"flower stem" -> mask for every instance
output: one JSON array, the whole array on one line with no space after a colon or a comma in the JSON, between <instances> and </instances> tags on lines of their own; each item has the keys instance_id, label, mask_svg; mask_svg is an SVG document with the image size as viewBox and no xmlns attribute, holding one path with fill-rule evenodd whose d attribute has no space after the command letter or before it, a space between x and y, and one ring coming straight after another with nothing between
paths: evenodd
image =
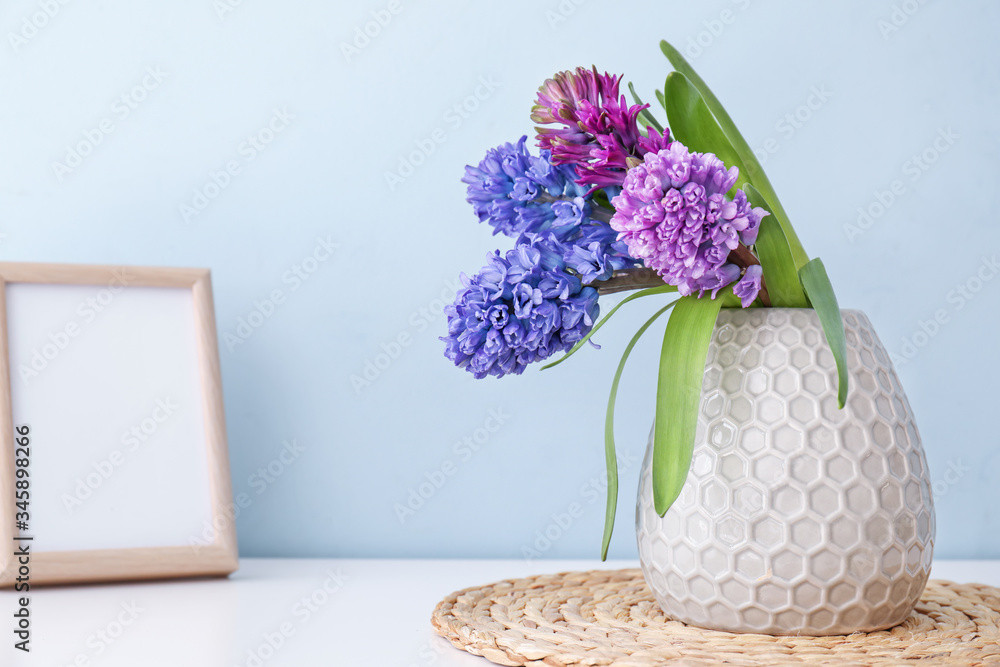
<instances>
[{"instance_id":1,"label":"flower stem","mask_svg":"<svg viewBox=\"0 0 1000 667\"><path fill-rule=\"evenodd\" d=\"M609 223L615 212L604 207L592 204L592 209L590 214L590 218L601 222Z\"/></svg>"},{"instance_id":2,"label":"flower stem","mask_svg":"<svg viewBox=\"0 0 1000 667\"><path fill-rule=\"evenodd\" d=\"M759 259L744 245L741 243L729 253L729 260L744 269L752 265L756 265L760 264Z\"/></svg>"},{"instance_id":3,"label":"flower stem","mask_svg":"<svg viewBox=\"0 0 1000 667\"><path fill-rule=\"evenodd\" d=\"M647 288L661 286L666 284L656 272L647 268L629 268L615 271L610 279L599 282L596 286L600 295Z\"/></svg>"}]
</instances>

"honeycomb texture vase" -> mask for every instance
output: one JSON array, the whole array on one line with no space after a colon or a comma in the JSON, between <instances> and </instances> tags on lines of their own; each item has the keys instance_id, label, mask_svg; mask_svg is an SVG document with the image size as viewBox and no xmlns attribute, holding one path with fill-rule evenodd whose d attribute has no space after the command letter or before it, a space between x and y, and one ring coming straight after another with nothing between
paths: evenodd
<instances>
[{"instance_id":1,"label":"honeycomb texture vase","mask_svg":"<svg viewBox=\"0 0 1000 667\"><path fill-rule=\"evenodd\" d=\"M843 310L850 384L847 406L838 410L836 366L815 311L806 309L723 309L718 318L708 353L691 470L676 502L661 519L654 510L650 468L652 444L650 440L641 474L636 517L639 552L644 577L666 615L695 626L729 631L774 634L828 635L885 629L905 620L925 587L931 567L935 522L927 464L911 410L888 355L863 312Z\"/></svg>"}]
</instances>

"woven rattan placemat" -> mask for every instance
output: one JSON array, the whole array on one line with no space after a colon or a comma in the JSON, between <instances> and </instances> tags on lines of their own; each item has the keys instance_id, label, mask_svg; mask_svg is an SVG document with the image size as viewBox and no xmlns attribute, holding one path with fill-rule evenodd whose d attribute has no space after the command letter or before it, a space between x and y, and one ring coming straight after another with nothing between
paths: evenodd
<instances>
[{"instance_id":1,"label":"woven rattan placemat","mask_svg":"<svg viewBox=\"0 0 1000 667\"><path fill-rule=\"evenodd\" d=\"M638 569L574 572L503 581L454 593L438 604L431 619L437 632L462 649L501 665L532 666L604 665L643 667L658 665L772 665L797 664L850 665L899 665L922 659L937 665L1000 665L1000 589L983 585L931 580L914 612L904 623L888 631L825 637L774 636L730 633L700 629L670 620L661 612Z\"/></svg>"}]
</instances>

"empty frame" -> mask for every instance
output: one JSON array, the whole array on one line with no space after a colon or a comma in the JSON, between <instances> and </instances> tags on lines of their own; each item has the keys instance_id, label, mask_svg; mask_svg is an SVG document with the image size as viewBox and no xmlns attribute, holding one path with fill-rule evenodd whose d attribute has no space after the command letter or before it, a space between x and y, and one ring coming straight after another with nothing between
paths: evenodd
<instances>
[{"instance_id":1,"label":"empty frame","mask_svg":"<svg viewBox=\"0 0 1000 667\"><path fill-rule=\"evenodd\" d=\"M0 492L0 541L30 547L30 584L85 582L229 574L238 566L214 311L209 270L191 269L0 263ZM0 549L0 586L13 586L21 566L12 549Z\"/></svg>"}]
</instances>

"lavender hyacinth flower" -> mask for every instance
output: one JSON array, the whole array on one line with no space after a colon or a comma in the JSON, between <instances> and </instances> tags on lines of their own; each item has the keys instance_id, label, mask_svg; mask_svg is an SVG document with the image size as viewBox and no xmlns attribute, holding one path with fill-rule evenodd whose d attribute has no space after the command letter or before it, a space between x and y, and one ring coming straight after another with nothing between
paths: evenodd
<instances>
[{"instance_id":1,"label":"lavender hyacinth flower","mask_svg":"<svg viewBox=\"0 0 1000 667\"><path fill-rule=\"evenodd\" d=\"M735 296L741 299L741 303L743 308L749 307L757 297L762 285L762 276L763 270L760 265L750 265L746 270L742 278L735 284L733 289Z\"/></svg>"},{"instance_id":2,"label":"lavender hyacinth flower","mask_svg":"<svg viewBox=\"0 0 1000 667\"><path fill-rule=\"evenodd\" d=\"M645 154L643 163L629 170L621 193L612 200L616 212L609 225L619 233L618 238L626 243L630 255L656 271L669 284L676 285L681 295L711 291L713 299L719 289L737 280L741 273L740 267L729 260L730 253L741 244L750 245L755 241L760 221L769 212L749 206L745 193L738 189L732 201L725 195L738 179L738 168L728 168L714 155L691 152L676 140L668 148Z\"/></svg>"},{"instance_id":3,"label":"lavender hyacinth flower","mask_svg":"<svg viewBox=\"0 0 1000 667\"><path fill-rule=\"evenodd\" d=\"M457 294L455 303L447 307L448 335L441 338L446 344L445 356L478 378L522 373L528 364L545 359L559 351L567 351L591 330L599 314L597 290L583 285L578 277L568 272L558 248L548 239L522 237L517 246L502 256L498 250L489 256L487 265L473 277L462 276L464 286Z\"/></svg>"},{"instance_id":4,"label":"lavender hyacinth flower","mask_svg":"<svg viewBox=\"0 0 1000 667\"><path fill-rule=\"evenodd\" d=\"M565 199L572 200L585 194L587 190L574 182L575 173L571 167L551 165L545 152L541 157L531 156L525 146L528 137L524 136L515 144L506 143L489 150L477 167L467 166L462 181L467 184L467 197L480 221L487 222L494 228L494 232L516 237L523 233L537 233L551 227L557 215L553 207L556 201Z\"/></svg>"},{"instance_id":5,"label":"lavender hyacinth flower","mask_svg":"<svg viewBox=\"0 0 1000 667\"><path fill-rule=\"evenodd\" d=\"M477 167L467 166L463 180L467 185L467 196L481 222L486 220L498 232L517 238L525 237L517 243L530 243L533 238L542 238L586 284L610 278L613 271L638 265L606 220L595 219L595 205L585 188L574 182L575 173L572 167L552 164L547 150L537 157L530 154L525 147L527 137L523 137L515 144L506 143L490 150Z\"/></svg>"},{"instance_id":6,"label":"lavender hyacinth flower","mask_svg":"<svg viewBox=\"0 0 1000 667\"><path fill-rule=\"evenodd\" d=\"M628 256L628 250L624 243L617 240L617 233L607 224L592 224L581 227L579 236L564 254L564 258L568 266L578 273L585 285L609 279L615 270L633 266L638 263Z\"/></svg>"}]
</instances>

